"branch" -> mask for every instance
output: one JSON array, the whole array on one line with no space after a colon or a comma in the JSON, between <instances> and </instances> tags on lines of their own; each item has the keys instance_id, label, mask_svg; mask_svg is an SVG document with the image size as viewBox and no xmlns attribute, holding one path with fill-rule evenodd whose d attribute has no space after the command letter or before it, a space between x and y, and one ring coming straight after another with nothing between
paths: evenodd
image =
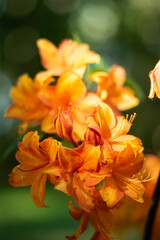
<instances>
[{"instance_id":1,"label":"branch","mask_svg":"<svg viewBox=\"0 0 160 240\"><path fill-rule=\"evenodd\" d=\"M157 210L160 197L160 172L159 175L158 179L154 192L151 204L147 219L145 229L144 236L143 240L151 240L153 228L154 223Z\"/></svg>"}]
</instances>

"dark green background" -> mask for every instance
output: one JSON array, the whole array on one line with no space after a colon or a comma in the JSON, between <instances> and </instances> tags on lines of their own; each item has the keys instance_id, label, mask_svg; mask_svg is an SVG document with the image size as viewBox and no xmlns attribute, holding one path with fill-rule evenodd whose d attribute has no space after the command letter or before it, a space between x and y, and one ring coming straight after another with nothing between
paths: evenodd
<instances>
[{"instance_id":1,"label":"dark green background","mask_svg":"<svg viewBox=\"0 0 160 240\"><path fill-rule=\"evenodd\" d=\"M0 187L0 235L1 239L29 239L33 240L50 239L64 239L64 234L70 234L76 230L76 222L68 215L68 200L64 194L54 191L52 186L48 185L46 201L51 207L50 209L36 209L30 198L29 188L15 188L8 186L8 175L16 164L15 156L17 136L16 138L17 121L9 120L4 120L3 116L6 108L11 102L9 95L9 91L12 85L16 84L17 78L20 74L27 72L32 78L39 71L43 69L40 64L40 60L35 42L39 38L46 38L52 41L57 45L65 38L81 39L81 41L89 44L93 50L100 54L103 58L103 65L107 67L115 63L123 66L126 70L129 78L134 79L141 89L140 93L141 103L138 107L126 112L129 113L137 112L137 116L134 122L131 132L142 139L144 145L145 151L159 151L160 147L160 143L159 139L160 133L160 101L156 98L152 101L147 98L149 92L150 84L148 76L149 71L152 70L159 59L160 53L160 0L123 0L119 1L91 0L29 0L25 1L19 0L0 0L0 117ZM130 239L138 239L134 231L130 235ZM88 234L94 230L89 229ZM86 239L87 234L81 239Z\"/></svg>"}]
</instances>

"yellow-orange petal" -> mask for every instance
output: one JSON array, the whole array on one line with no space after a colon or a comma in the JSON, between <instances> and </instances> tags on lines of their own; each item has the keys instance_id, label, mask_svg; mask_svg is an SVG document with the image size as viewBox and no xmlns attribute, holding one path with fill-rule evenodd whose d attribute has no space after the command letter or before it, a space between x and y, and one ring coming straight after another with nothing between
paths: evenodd
<instances>
[{"instance_id":1,"label":"yellow-orange petal","mask_svg":"<svg viewBox=\"0 0 160 240\"><path fill-rule=\"evenodd\" d=\"M30 102L34 100L32 98L32 100L28 98L27 100L27 95L32 95L32 96L35 100L35 95L34 97L36 87L34 82L32 80L28 75L29 74L24 74L22 75L18 78L17 86L14 86L11 91L11 96L14 102L17 102L21 104L22 104L24 100L25 101Z\"/></svg>"},{"instance_id":2,"label":"yellow-orange petal","mask_svg":"<svg viewBox=\"0 0 160 240\"><path fill-rule=\"evenodd\" d=\"M115 139L113 139L112 143L112 147L114 151L118 151L119 152L124 149L127 143L131 144L137 151L142 152L143 150L141 139L136 137L132 135L126 134L128 135L123 135L118 137Z\"/></svg>"},{"instance_id":3,"label":"yellow-orange petal","mask_svg":"<svg viewBox=\"0 0 160 240\"><path fill-rule=\"evenodd\" d=\"M102 103L98 105L97 110L97 115L98 121L100 125L101 131L101 133L104 139L109 137L111 133L110 134L110 130L114 127L116 123L116 119L114 114L112 110L107 104L103 103Z\"/></svg>"},{"instance_id":4,"label":"yellow-orange petal","mask_svg":"<svg viewBox=\"0 0 160 240\"><path fill-rule=\"evenodd\" d=\"M115 172L114 174L115 178L116 176L117 182L121 190L130 197L138 202L143 203L144 201L144 197L145 189L142 183L141 183L136 179L130 179L122 175L117 172Z\"/></svg>"},{"instance_id":5,"label":"yellow-orange petal","mask_svg":"<svg viewBox=\"0 0 160 240\"><path fill-rule=\"evenodd\" d=\"M92 73L89 78L94 81L98 84L100 85L104 83L107 79L109 76L110 75L106 72L94 72L96 73Z\"/></svg>"},{"instance_id":6,"label":"yellow-orange petal","mask_svg":"<svg viewBox=\"0 0 160 240\"><path fill-rule=\"evenodd\" d=\"M32 131L28 132L28 133L24 135L22 142L22 143L26 148L37 149L39 148L39 136L37 131L33 132Z\"/></svg>"},{"instance_id":7,"label":"yellow-orange petal","mask_svg":"<svg viewBox=\"0 0 160 240\"><path fill-rule=\"evenodd\" d=\"M31 187L31 193L32 199L35 204L36 207L39 208L48 207L44 204L44 200L46 192L46 187L47 175L45 172L43 175L43 173L38 176L37 177L33 183Z\"/></svg>"},{"instance_id":8,"label":"yellow-orange petal","mask_svg":"<svg viewBox=\"0 0 160 240\"><path fill-rule=\"evenodd\" d=\"M124 176L131 177L135 174L139 173L142 168L144 160L144 156L143 153L140 153L135 150L131 145L132 144L127 144L124 150L122 150L119 154L117 158L117 162L115 166L115 168L120 174Z\"/></svg>"},{"instance_id":9,"label":"yellow-orange petal","mask_svg":"<svg viewBox=\"0 0 160 240\"><path fill-rule=\"evenodd\" d=\"M19 168L19 166L16 166L12 171L12 172L9 176L9 184L15 187L26 186L32 185L32 184L38 175L40 174L41 170L39 169L36 170L31 172L27 171L24 171Z\"/></svg>"},{"instance_id":10,"label":"yellow-orange petal","mask_svg":"<svg viewBox=\"0 0 160 240\"><path fill-rule=\"evenodd\" d=\"M88 214L84 212L84 215L83 213L82 218L78 229L75 234L74 234L70 236L66 236L67 239L71 240L75 240L79 238L81 234L85 231L88 225L89 219Z\"/></svg>"},{"instance_id":11,"label":"yellow-orange petal","mask_svg":"<svg viewBox=\"0 0 160 240\"><path fill-rule=\"evenodd\" d=\"M63 169L70 172L71 171L79 167L80 167L80 166L83 161L83 160L80 155L81 154L79 154L73 149L66 148L62 146L60 146L58 154L58 157L60 165Z\"/></svg>"},{"instance_id":12,"label":"yellow-orange petal","mask_svg":"<svg viewBox=\"0 0 160 240\"><path fill-rule=\"evenodd\" d=\"M78 75L73 72L66 72L59 78L56 87L56 94L60 100L61 101L65 103L63 104L68 104L77 101L83 97L86 92L86 87L85 85Z\"/></svg>"},{"instance_id":13,"label":"yellow-orange petal","mask_svg":"<svg viewBox=\"0 0 160 240\"><path fill-rule=\"evenodd\" d=\"M48 115L42 120L41 125L41 130L47 133L54 133L56 132L55 125L55 119L57 115L57 109L55 108L56 109L52 109L52 111L50 111Z\"/></svg>"},{"instance_id":14,"label":"yellow-orange petal","mask_svg":"<svg viewBox=\"0 0 160 240\"><path fill-rule=\"evenodd\" d=\"M154 97L155 93L159 99L160 97L160 60L159 60L155 67L152 71L150 71L149 75L151 84L150 91L148 98L152 98L151 99Z\"/></svg>"},{"instance_id":15,"label":"yellow-orange petal","mask_svg":"<svg viewBox=\"0 0 160 240\"><path fill-rule=\"evenodd\" d=\"M73 205L71 201L69 201L68 207L71 209L70 214L75 220L79 221L81 218L84 212L84 210L81 210L83 209L77 207Z\"/></svg>"},{"instance_id":16,"label":"yellow-orange petal","mask_svg":"<svg viewBox=\"0 0 160 240\"><path fill-rule=\"evenodd\" d=\"M112 80L116 85L116 88L120 88L124 85L126 77L126 73L124 68L118 65L113 65L112 68L111 67L109 74L110 72L110 76Z\"/></svg>"},{"instance_id":17,"label":"yellow-orange petal","mask_svg":"<svg viewBox=\"0 0 160 240\"><path fill-rule=\"evenodd\" d=\"M45 164L46 166L46 159L42 156L44 155L35 156L33 152L31 151L17 151L16 156L17 161L21 162L20 163L20 167L22 170L29 171L33 171L33 170L44 166Z\"/></svg>"},{"instance_id":18,"label":"yellow-orange petal","mask_svg":"<svg viewBox=\"0 0 160 240\"><path fill-rule=\"evenodd\" d=\"M58 190L65 193L65 194L70 195L68 192L67 185L69 183L65 182L67 181L61 180L57 183L56 182L54 189L57 190Z\"/></svg>"},{"instance_id":19,"label":"yellow-orange petal","mask_svg":"<svg viewBox=\"0 0 160 240\"><path fill-rule=\"evenodd\" d=\"M83 164L79 169L79 171L81 171L85 169L85 170L92 171L96 171L97 169L99 158L101 153L100 148L100 146L95 147L97 146L88 145L88 148L90 149L85 149L87 154L86 155L84 159Z\"/></svg>"},{"instance_id":20,"label":"yellow-orange petal","mask_svg":"<svg viewBox=\"0 0 160 240\"><path fill-rule=\"evenodd\" d=\"M79 183L80 184L77 184L76 188L75 186L73 198L78 205L84 210L87 212L92 212L94 208L94 204L95 200L94 197L94 193L91 192L92 188L86 189L85 188L87 187L81 186L83 185Z\"/></svg>"},{"instance_id":21,"label":"yellow-orange petal","mask_svg":"<svg viewBox=\"0 0 160 240\"><path fill-rule=\"evenodd\" d=\"M39 49L39 53L41 57L41 61L43 66L47 69L50 69L55 68L59 69L58 58L56 61L56 57L58 57L58 52L57 48L53 43L46 39L40 39L37 41L37 45Z\"/></svg>"},{"instance_id":22,"label":"yellow-orange petal","mask_svg":"<svg viewBox=\"0 0 160 240\"><path fill-rule=\"evenodd\" d=\"M67 140L71 142L72 143L74 144L72 145L76 145L76 143L73 138L73 120L72 116L69 112L64 110L64 112L59 106L58 111L58 113L56 118L55 119L55 126L57 134L62 138Z\"/></svg>"},{"instance_id":23,"label":"yellow-orange petal","mask_svg":"<svg viewBox=\"0 0 160 240\"><path fill-rule=\"evenodd\" d=\"M47 71L42 71L36 74L35 79L35 81L39 83L41 86L48 85L51 83L55 82L55 78L51 77L54 76L54 71L50 70L45 70Z\"/></svg>"},{"instance_id":24,"label":"yellow-orange petal","mask_svg":"<svg viewBox=\"0 0 160 240\"><path fill-rule=\"evenodd\" d=\"M5 113L5 118L12 118L19 119L21 121L25 121L25 122L29 120L27 119L31 116L28 116L28 111L24 111L26 110L22 107L17 105L17 104L14 104L10 105L7 109Z\"/></svg>"},{"instance_id":25,"label":"yellow-orange petal","mask_svg":"<svg viewBox=\"0 0 160 240\"><path fill-rule=\"evenodd\" d=\"M53 139L50 137L48 137L48 138L44 140L39 144L41 148L46 154L49 159L50 164L51 163L55 162L56 159L58 146L57 145L57 140Z\"/></svg>"},{"instance_id":26,"label":"yellow-orange petal","mask_svg":"<svg viewBox=\"0 0 160 240\"><path fill-rule=\"evenodd\" d=\"M106 179L103 185L103 187L100 191L101 196L102 198L106 203L109 208L110 208L114 207L117 202L118 202L124 197L124 193L119 187L114 179L114 178L111 177Z\"/></svg>"},{"instance_id":27,"label":"yellow-orange petal","mask_svg":"<svg viewBox=\"0 0 160 240\"><path fill-rule=\"evenodd\" d=\"M127 121L129 120L123 117L125 116L119 116L117 117L116 118L116 126L112 129L111 130L111 135L112 141L120 136L124 135L128 133L132 125L133 124L129 121Z\"/></svg>"},{"instance_id":28,"label":"yellow-orange petal","mask_svg":"<svg viewBox=\"0 0 160 240\"><path fill-rule=\"evenodd\" d=\"M135 107L139 104L139 100L135 95L135 94L133 90L127 87L124 87L120 89L117 95L117 96L112 97L111 95L111 100L112 104L116 106L119 111L124 111L132 108Z\"/></svg>"}]
</instances>

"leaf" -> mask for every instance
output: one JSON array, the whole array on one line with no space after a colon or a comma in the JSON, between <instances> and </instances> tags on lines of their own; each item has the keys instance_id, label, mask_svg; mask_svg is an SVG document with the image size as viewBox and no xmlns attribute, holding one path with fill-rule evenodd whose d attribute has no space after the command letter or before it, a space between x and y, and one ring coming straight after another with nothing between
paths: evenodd
<instances>
[{"instance_id":1,"label":"leaf","mask_svg":"<svg viewBox=\"0 0 160 240\"><path fill-rule=\"evenodd\" d=\"M134 90L134 91L139 99L140 99L141 102L144 101L145 97L146 99L145 94L141 87L135 80L128 78L126 78L125 82L125 86L127 86Z\"/></svg>"}]
</instances>

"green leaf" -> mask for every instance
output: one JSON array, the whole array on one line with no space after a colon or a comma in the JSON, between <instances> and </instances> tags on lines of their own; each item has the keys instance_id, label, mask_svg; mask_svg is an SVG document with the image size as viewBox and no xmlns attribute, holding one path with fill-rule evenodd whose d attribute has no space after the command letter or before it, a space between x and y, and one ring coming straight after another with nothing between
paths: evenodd
<instances>
[{"instance_id":1,"label":"green leaf","mask_svg":"<svg viewBox=\"0 0 160 240\"><path fill-rule=\"evenodd\" d=\"M137 96L140 100L141 102L144 101L144 100L146 97L144 92L141 87L137 82L132 79L128 78L126 78L125 85L126 86L131 87L129 88L133 89Z\"/></svg>"}]
</instances>

